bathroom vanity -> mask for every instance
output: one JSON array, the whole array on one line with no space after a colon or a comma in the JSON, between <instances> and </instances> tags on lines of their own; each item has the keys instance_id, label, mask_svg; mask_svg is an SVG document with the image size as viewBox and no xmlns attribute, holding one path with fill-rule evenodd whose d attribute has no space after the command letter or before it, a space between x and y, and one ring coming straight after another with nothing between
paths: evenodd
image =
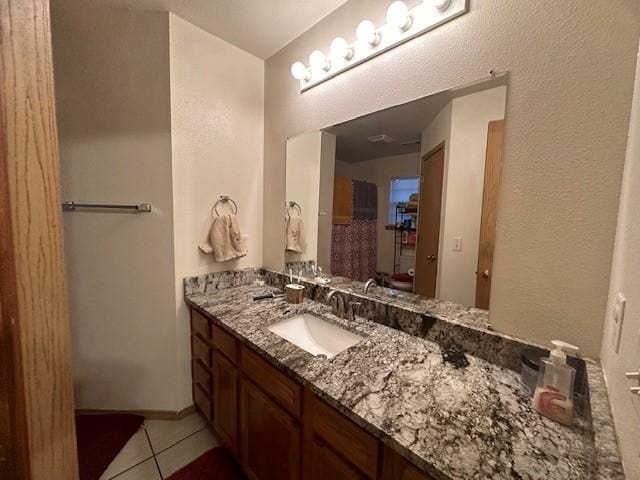
<instances>
[{"instance_id":1,"label":"bathroom vanity","mask_svg":"<svg viewBox=\"0 0 640 480\"><path fill-rule=\"evenodd\" d=\"M191 309L194 400L250 479L488 479L572 479L623 478L599 366L586 360L588 390L577 399L577 414L572 428L559 425L534 412L516 371L468 354L469 367L458 369L443 362L440 344L360 317L350 322L332 315L330 307L307 298L302 305L289 304L282 298L253 301L254 296L274 288L254 283L260 279L275 283L277 275L267 271L223 272L185 280L185 298ZM311 314L362 337L360 342L330 358L313 355L268 330L276 323L303 313Z\"/></svg>"}]
</instances>

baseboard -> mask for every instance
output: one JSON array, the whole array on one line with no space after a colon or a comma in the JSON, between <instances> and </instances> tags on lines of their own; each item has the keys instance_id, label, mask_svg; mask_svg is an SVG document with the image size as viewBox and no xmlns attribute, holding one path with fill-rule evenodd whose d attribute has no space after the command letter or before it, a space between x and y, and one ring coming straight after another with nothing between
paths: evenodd
<instances>
[{"instance_id":1,"label":"baseboard","mask_svg":"<svg viewBox=\"0 0 640 480\"><path fill-rule=\"evenodd\" d=\"M76 409L75 411L76 415L86 415L109 414L130 414L143 415L146 419L169 420L179 420L195 412L195 404L178 411L158 410L117 410L95 409Z\"/></svg>"}]
</instances>

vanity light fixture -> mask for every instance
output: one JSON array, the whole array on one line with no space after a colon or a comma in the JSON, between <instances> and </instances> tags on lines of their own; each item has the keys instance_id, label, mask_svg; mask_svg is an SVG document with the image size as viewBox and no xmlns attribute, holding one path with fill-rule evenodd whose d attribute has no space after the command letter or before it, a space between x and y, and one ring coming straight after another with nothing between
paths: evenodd
<instances>
[{"instance_id":1,"label":"vanity light fixture","mask_svg":"<svg viewBox=\"0 0 640 480\"><path fill-rule=\"evenodd\" d=\"M446 23L468 12L469 0L433 0L411 1L411 9L404 0L391 1L386 13L386 23L377 28L371 20L364 20L359 23L356 30L356 39L350 41L340 37L334 38L330 45L330 55L326 56L321 50L314 50L309 57L309 67L300 62L295 62L290 69L293 77L299 81L301 93L331 78L394 48Z\"/></svg>"},{"instance_id":2,"label":"vanity light fixture","mask_svg":"<svg viewBox=\"0 0 640 480\"><path fill-rule=\"evenodd\" d=\"M309 59L312 69L321 69L326 71L330 70L331 66L331 61L327 59L321 50L316 50L311 53Z\"/></svg>"},{"instance_id":3,"label":"vanity light fixture","mask_svg":"<svg viewBox=\"0 0 640 480\"><path fill-rule=\"evenodd\" d=\"M313 75L311 73L303 63L298 61L291 65L291 73L294 78L301 81L309 81Z\"/></svg>"},{"instance_id":4,"label":"vanity light fixture","mask_svg":"<svg viewBox=\"0 0 640 480\"><path fill-rule=\"evenodd\" d=\"M400 0L396 0L389 7L386 14L387 25L388 24L402 31L408 30L411 26L412 22L412 18L406 3Z\"/></svg>"},{"instance_id":5,"label":"vanity light fixture","mask_svg":"<svg viewBox=\"0 0 640 480\"><path fill-rule=\"evenodd\" d=\"M451 0L430 0L431 2L433 6L437 9L442 12L446 10L449 6L451 2ZM425 0L425 1L429 1L429 0Z\"/></svg>"},{"instance_id":6,"label":"vanity light fixture","mask_svg":"<svg viewBox=\"0 0 640 480\"><path fill-rule=\"evenodd\" d=\"M356 36L359 41L372 47L374 47L381 41L380 34L376 30L375 25L369 19L361 21L356 30Z\"/></svg>"},{"instance_id":7,"label":"vanity light fixture","mask_svg":"<svg viewBox=\"0 0 640 480\"><path fill-rule=\"evenodd\" d=\"M350 47L345 39L341 37L335 37L331 43L330 49L332 58L334 60L341 60L339 59L350 60L353 56L354 52L353 48Z\"/></svg>"}]
</instances>

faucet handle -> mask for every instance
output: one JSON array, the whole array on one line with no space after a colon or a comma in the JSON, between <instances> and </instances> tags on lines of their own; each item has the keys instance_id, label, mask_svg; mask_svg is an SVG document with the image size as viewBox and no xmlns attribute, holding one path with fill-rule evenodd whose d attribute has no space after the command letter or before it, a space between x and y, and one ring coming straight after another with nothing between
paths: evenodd
<instances>
[{"instance_id":1,"label":"faucet handle","mask_svg":"<svg viewBox=\"0 0 640 480\"><path fill-rule=\"evenodd\" d=\"M354 320L356 315L357 315L358 309L362 304L361 302L353 301L349 301L348 304L348 319L350 320Z\"/></svg>"}]
</instances>

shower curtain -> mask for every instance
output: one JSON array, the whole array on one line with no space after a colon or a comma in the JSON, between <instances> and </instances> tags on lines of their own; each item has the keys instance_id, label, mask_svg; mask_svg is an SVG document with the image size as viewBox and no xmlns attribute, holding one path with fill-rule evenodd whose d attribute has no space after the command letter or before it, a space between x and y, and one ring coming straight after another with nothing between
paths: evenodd
<instances>
[{"instance_id":1,"label":"shower curtain","mask_svg":"<svg viewBox=\"0 0 640 480\"><path fill-rule=\"evenodd\" d=\"M346 277L354 280L363 281L375 276L377 263L377 185L353 179L352 216L348 224L333 224L332 232L331 274Z\"/></svg>"}]
</instances>

